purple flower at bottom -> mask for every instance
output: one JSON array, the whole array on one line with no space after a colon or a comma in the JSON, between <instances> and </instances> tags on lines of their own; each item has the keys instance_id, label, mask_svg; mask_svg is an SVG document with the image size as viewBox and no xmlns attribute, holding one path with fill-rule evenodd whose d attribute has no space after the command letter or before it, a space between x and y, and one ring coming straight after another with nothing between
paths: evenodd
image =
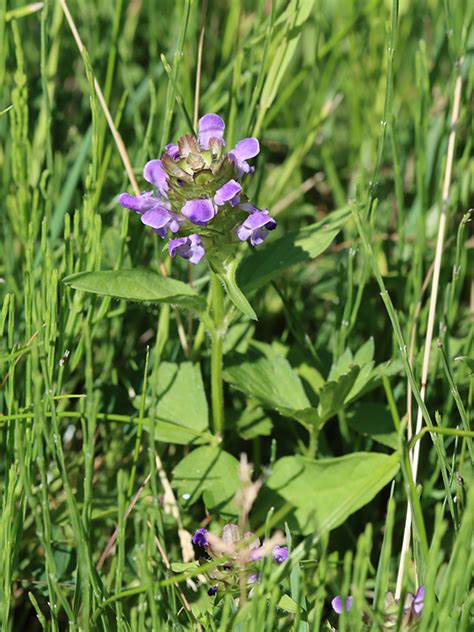
<instances>
[{"instance_id":1,"label":"purple flower at bottom","mask_svg":"<svg viewBox=\"0 0 474 632\"><path fill-rule=\"evenodd\" d=\"M217 585L210 587L207 592L209 596L213 596L217 593L218 589L218 585Z\"/></svg>"},{"instance_id":2,"label":"purple flower at bottom","mask_svg":"<svg viewBox=\"0 0 474 632\"><path fill-rule=\"evenodd\" d=\"M194 264L198 264L205 254L205 250L202 244L201 238L196 234L192 234L187 237L181 237L170 240L168 247L169 254L173 257L178 255Z\"/></svg>"},{"instance_id":3,"label":"purple flower at bottom","mask_svg":"<svg viewBox=\"0 0 474 632\"><path fill-rule=\"evenodd\" d=\"M284 562L288 557L288 551L287 547L275 546L273 550L273 560L280 564Z\"/></svg>"},{"instance_id":4,"label":"purple flower at bottom","mask_svg":"<svg viewBox=\"0 0 474 632\"><path fill-rule=\"evenodd\" d=\"M331 603L333 610L338 614L342 614L343 610L347 612L351 609L353 600L352 596L347 597L346 600L345 607L344 607L341 596L338 595L332 599Z\"/></svg>"},{"instance_id":5,"label":"purple flower at bottom","mask_svg":"<svg viewBox=\"0 0 474 632\"><path fill-rule=\"evenodd\" d=\"M195 532L192 538L192 542L196 545L201 547L204 548L208 546L207 533L209 532L204 528L198 528Z\"/></svg>"},{"instance_id":6,"label":"purple flower at bottom","mask_svg":"<svg viewBox=\"0 0 474 632\"><path fill-rule=\"evenodd\" d=\"M263 547L257 547L251 551L250 556L251 561L258 561L262 559L263 549Z\"/></svg>"},{"instance_id":7,"label":"purple flower at bottom","mask_svg":"<svg viewBox=\"0 0 474 632\"><path fill-rule=\"evenodd\" d=\"M237 230L237 235L240 240L243 241L250 239L250 243L254 246L261 244L266 239L268 232L275 229L277 225L277 223L269 214L268 210L264 209L265 210L254 210L239 227Z\"/></svg>"},{"instance_id":8,"label":"purple flower at bottom","mask_svg":"<svg viewBox=\"0 0 474 632\"><path fill-rule=\"evenodd\" d=\"M416 615L420 614L424 607L425 586L421 585L416 592L412 606L412 610Z\"/></svg>"}]
</instances>

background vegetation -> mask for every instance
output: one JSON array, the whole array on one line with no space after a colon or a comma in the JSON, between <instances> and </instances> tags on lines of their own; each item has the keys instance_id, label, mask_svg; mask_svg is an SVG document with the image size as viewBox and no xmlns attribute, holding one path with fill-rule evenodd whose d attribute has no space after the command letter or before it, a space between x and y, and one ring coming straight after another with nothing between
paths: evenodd
<instances>
[{"instance_id":1,"label":"background vegetation","mask_svg":"<svg viewBox=\"0 0 474 632\"><path fill-rule=\"evenodd\" d=\"M3 630L261 630L382 629L384 593L396 589L408 497L414 512L414 537L399 585L404 594L426 584L425 606L418 624L420 630L472 630L472 453L474 264L469 208L473 205L473 4L466 1L389 2L382 0L209 1L125 0L70 1L69 8L85 47L81 56L58 0L26 6L21 0L0 0L0 441L0 619ZM226 121L227 146L247 135L259 136L262 149L248 191L258 206L268 208L279 221L278 229L255 255L243 247L239 281L259 317L257 323L235 313L224 335L225 429L216 438L210 413L210 341L195 315L164 305L120 301L71 290L61 280L74 272L126 268L166 269L206 297L209 277L204 263L189 271L184 262L170 261L158 238L115 202L118 194L131 188L97 96L95 76L121 134L141 188L141 166L188 129L193 117L201 24L205 24L198 112L218 112ZM281 566L265 567L249 598L230 588L210 597L193 560L189 534L202 525L219 534L223 523L247 518L233 496L243 486L238 463L243 452L263 482L249 515L250 527L262 534L285 528L291 559ZM441 273L422 422L439 430L419 437L419 487L413 486L406 434L409 413L416 421L433 277ZM354 608L338 618L329 605L334 594L354 595ZM448 219L438 267L433 265L440 218ZM451 166L447 140L455 128L451 185L442 195L445 172ZM451 127L458 85L461 111Z\"/></svg>"}]
</instances>

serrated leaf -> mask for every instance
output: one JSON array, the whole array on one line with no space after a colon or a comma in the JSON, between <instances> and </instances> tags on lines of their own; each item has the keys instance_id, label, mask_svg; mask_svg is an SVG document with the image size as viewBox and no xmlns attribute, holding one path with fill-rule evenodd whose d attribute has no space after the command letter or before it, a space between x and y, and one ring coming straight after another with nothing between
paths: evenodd
<instances>
[{"instance_id":1,"label":"serrated leaf","mask_svg":"<svg viewBox=\"0 0 474 632\"><path fill-rule=\"evenodd\" d=\"M272 473L266 483L267 487L275 491L286 501L295 507L295 517L304 534L331 530L343 523L347 517L371 501L378 492L393 479L399 469L399 456L397 452L390 456L375 453L354 453L342 457L314 460L299 456L284 457L275 463Z\"/></svg>"},{"instance_id":2,"label":"serrated leaf","mask_svg":"<svg viewBox=\"0 0 474 632\"><path fill-rule=\"evenodd\" d=\"M176 489L179 500L187 507L195 503L202 496L209 513L216 513L228 517L235 517L238 512L232 501L240 484L238 473L239 464L236 458L218 447L205 446L194 450L182 459L173 472L173 485Z\"/></svg>"},{"instance_id":3,"label":"serrated leaf","mask_svg":"<svg viewBox=\"0 0 474 632\"><path fill-rule=\"evenodd\" d=\"M296 264L311 260L326 250L332 242L342 227L350 217L350 212L346 209L332 213L327 219L296 231L292 231L277 239L271 241L258 249L251 255L242 260L237 273L237 279L240 287L247 293L255 290L274 278L280 275L283 271Z\"/></svg>"},{"instance_id":4,"label":"serrated leaf","mask_svg":"<svg viewBox=\"0 0 474 632\"><path fill-rule=\"evenodd\" d=\"M155 303L166 303L173 304L199 312L206 310L206 301L188 285L180 281L162 276L150 270L132 269L128 270L83 272L66 277L63 282L74 289L106 296L133 301Z\"/></svg>"}]
</instances>

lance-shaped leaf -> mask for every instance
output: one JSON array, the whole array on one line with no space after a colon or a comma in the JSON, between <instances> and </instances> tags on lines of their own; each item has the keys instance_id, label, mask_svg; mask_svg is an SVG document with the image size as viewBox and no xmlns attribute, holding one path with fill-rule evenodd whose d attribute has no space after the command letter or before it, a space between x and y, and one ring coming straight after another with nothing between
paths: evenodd
<instances>
[{"instance_id":1,"label":"lance-shaped leaf","mask_svg":"<svg viewBox=\"0 0 474 632\"><path fill-rule=\"evenodd\" d=\"M206 309L206 300L196 292L188 285L180 281L162 276L150 270L131 269L129 270L83 272L66 277L62 282L75 289L115 298L141 302L174 304L178 306L200 312Z\"/></svg>"}]
</instances>

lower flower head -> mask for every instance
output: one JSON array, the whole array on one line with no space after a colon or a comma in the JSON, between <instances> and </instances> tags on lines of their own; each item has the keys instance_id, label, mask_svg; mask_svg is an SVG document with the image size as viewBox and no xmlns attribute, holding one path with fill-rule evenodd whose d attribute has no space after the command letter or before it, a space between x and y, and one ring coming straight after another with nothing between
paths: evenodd
<instances>
[{"instance_id":1,"label":"lower flower head","mask_svg":"<svg viewBox=\"0 0 474 632\"><path fill-rule=\"evenodd\" d=\"M275 546L273 550L273 557L274 561L278 563L282 563L287 560L288 556L288 551L287 547L277 546Z\"/></svg>"},{"instance_id":2,"label":"lower flower head","mask_svg":"<svg viewBox=\"0 0 474 632\"><path fill-rule=\"evenodd\" d=\"M198 528L195 532L192 538L192 542L196 545L204 548L208 546L208 542L207 537L208 531L204 528Z\"/></svg>"},{"instance_id":3,"label":"lower flower head","mask_svg":"<svg viewBox=\"0 0 474 632\"><path fill-rule=\"evenodd\" d=\"M353 600L352 596L348 596L344 606L341 596L338 595L332 599L331 603L333 610L338 614L342 614L343 610L347 612L351 609Z\"/></svg>"}]
</instances>

